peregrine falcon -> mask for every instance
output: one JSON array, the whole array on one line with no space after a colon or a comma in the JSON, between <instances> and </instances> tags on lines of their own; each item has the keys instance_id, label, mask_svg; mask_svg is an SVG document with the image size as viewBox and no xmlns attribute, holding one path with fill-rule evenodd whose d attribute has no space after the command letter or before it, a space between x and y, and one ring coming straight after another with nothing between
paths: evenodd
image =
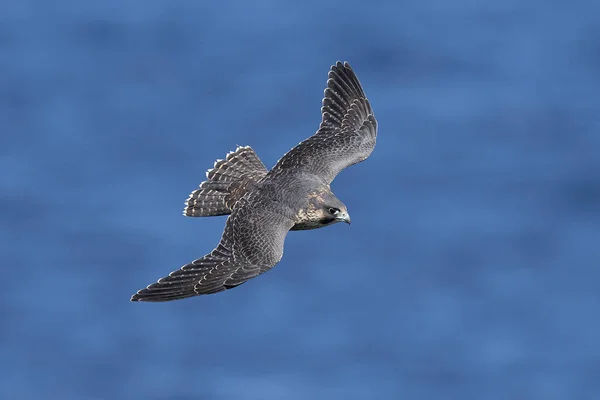
<instances>
[{"instance_id":1,"label":"peregrine falcon","mask_svg":"<svg viewBox=\"0 0 600 400\"><path fill-rule=\"evenodd\" d=\"M316 134L301 142L282 157L269 172L251 147L239 147L224 159L216 161L213 168L206 173L207 179L187 198L183 214L190 217L229 215L219 245L207 255L189 263L134 294L130 301L161 302L220 292L240 285L274 267L282 258L285 237L290 230L316 229L342 221L350 224L350 218L346 206L331 192L330 184L340 171L367 158L376 146L377 123L370 104L355 73L348 63L338 62L330 69L321 109L322 120Z\"/></svg>"}]
</instances>

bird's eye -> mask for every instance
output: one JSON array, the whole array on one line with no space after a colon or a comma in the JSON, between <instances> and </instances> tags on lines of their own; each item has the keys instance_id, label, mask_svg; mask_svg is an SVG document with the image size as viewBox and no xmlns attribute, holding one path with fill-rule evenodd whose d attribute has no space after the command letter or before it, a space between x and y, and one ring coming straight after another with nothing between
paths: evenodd
<instances>
[{"instance_id":1,"label":"bird's eye","mask_svg":"<svg viewBox=\"0 0 600 400\"><path fill-rule=\"evenodd\" d=\"M338 209L334 208L329 208L328 210L330 214L334 215L338 213L339 211Z\"/></svg>"}]
</instances>

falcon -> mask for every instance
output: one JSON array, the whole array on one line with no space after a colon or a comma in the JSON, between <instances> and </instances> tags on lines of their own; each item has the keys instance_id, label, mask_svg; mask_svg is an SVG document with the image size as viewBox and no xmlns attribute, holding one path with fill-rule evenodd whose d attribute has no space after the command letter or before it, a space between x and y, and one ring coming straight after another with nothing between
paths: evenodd
<instances>
[{"instance_id":1,"label":"falcon","mask_svg":"<svg viewBox=\"0 0 600 400\"><path fill-rule=\"evenodd\" d=\"M204 257L197 259L142 289L131 297L131 301L163 302L219 292L236 287L274 267L282 258L285 238L289 230L315 229L341 222L351 223L346 206L331 192L330 185L337 174L347 167L365 160L376 146L377 123L371 106L356 75L348 63L337 62L329 71L321 110L322 120L316 133L296 146L283 156L269 172L251 147L240 147L226 155L225 159L216 161L213 168L206 173L207 179L188 196L183 213L187 217L228 215L223 234L217 247Z\"/></svg>"}]
</instances>

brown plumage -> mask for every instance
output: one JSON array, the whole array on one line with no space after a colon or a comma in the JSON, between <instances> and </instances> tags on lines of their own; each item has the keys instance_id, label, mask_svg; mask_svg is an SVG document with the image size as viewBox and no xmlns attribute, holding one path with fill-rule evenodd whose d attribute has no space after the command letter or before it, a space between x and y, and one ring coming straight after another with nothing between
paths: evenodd
<instances>
[{"instance_id":1,"label":"brown plumage","mask_svg":"<svg viewBox=\"0 0 600 400\"><path fill-rule=\"evenodd\" d=\"M322 120L317 133L303 141L283 156L270 172L250 147L239 147L223 160L218 160L198 189L192 192L187 200L184 215L193 217L229 214L220 243L211 253L184 266L133 295L131 301L166 301L219 292L237 286L270 269L279 262L283 254L284 241L288 231L320 228L342 221L351 223L346 207L330 190L329 184L341 170L367 158L374 149L377 132L377 122L359 81L349 64L339 62L330 69L322 109Z\"/></svg>"}]
</instances>

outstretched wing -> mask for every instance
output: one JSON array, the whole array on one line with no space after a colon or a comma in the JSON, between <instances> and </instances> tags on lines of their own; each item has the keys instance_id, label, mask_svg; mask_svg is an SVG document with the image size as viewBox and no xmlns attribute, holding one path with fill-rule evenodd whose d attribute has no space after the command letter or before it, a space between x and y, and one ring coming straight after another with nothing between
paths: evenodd
<instances>
[{"instance_id":1,"label":"outstretched wing","mask_svg":"<svg viewBox=\"0 0 600 400\"><path fill-rule=\"evenodd\" d=\"M330 183L340 171L349 166L366 159L374 149L377 132L377 123L370 104L357 77L348 63L337 62L330 70L322 104L322 121L318 130L314 135L300 143L281 158L270 173L271 175L288 174L307 172L320 176L325 182Z\"/></svg>"},{"instance_id":2,"label":"outstretched wing","mask_svg":"<svg viewBox=\"0 0 600 400\"><path fill-rule=\"evenodd\" d=\"M160 302L181 299L198 295L217 293L237 286L271 268L279 262L283 254L283 247L286 234L293 225L293 221L267 207L244 196L228 219L219 245L209 254L186 265L136 293L132 296L131 301L149 301Z\"/></svg>"}]
</instances>

